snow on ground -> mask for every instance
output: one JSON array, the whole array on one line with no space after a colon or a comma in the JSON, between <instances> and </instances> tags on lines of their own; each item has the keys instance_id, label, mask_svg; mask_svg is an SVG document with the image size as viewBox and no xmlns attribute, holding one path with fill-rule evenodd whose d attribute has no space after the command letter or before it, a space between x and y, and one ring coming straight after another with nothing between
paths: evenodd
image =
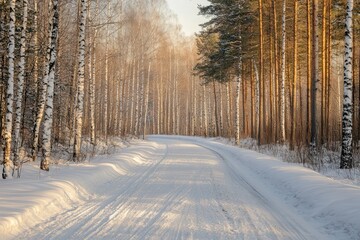
<instances>
[{"instance_id":1,"label":"snow on ground","mask_svg":"<svg viewBox=\"0 0 360 240\"><path fill-rule=\"evenodd\" d=\"M360 187L347 185L325 177L311 170L292 164L282 162L272 157L209 140L200 138L169 136L150 136L147 141L138 141L117 153L94 158L90 163L59 165L53 167L49 173L39 172L37 165L30 164L26 165L21 179L0 182L0 225L1 239L337 239L360 239Z\"/></svg>"}]
</instances>

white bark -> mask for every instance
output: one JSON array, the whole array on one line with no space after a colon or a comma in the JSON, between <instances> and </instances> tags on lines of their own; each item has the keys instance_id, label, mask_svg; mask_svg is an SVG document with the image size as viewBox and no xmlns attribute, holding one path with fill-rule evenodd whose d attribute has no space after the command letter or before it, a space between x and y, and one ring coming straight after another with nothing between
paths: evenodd
<instances>
[{"instance_id":1,"label":"white bark","mask_svg":"<svg viewBox=\"0 0 360 240\"><path fill-rule=\"evenodd\" d=\"M132 77L132 84L130 84L132 88L130 93L131 97L130 100L131 104L130 109L130 133L133 134L134 128L134 112L136 112L134 108L138 106L137 105L135 101L137 101L137 97L135 95L136 88L135 90L136 84L136 63L134 58L133 62Z\"/></svg>"},{"instance_id":2,"label":"white bark","mask_svg":"<svg viewBox=\"0 0 360 240\"><path fill-rule=\"evenodd\" d=\"M39 138L41 122L42 122L44 114L46 100L47 94L47 88L49 76L50 60L52 51L51 50L52 35L53 27L53 18L49 16L48 31L48 45L47 50L46 59L44 63L44 74L41 82L39 86L38 95L36 118L33 130L33 138L31 156L32 154L32 160L35 161L37 157L38 152ZM53 4L50 0L49 5L49 12L53 12Z\"/></svg>"},{"instance_id":3,"label":"white bark","mask_svg":"<svg viewBox=\"0 0 360 240\"><path fill-rule=\"evenodd\" d=\"M52 24L52 29L48 49L48 53L50 57L49 61L47 63L48 74L47 89L47 96L45 112L44 121L44 131L42 145L42 158L40 167L42 170L49 171L49 163L51 151L52 124L53 120L53 103L54 91L55 71L57 52L58 23L59 18L58 5L58 0L52 0L53 15ZM50 22L51 25L51 19Z\"/></svg>"},{"instance_id":4,"label":"white bark","mask_svg":"<svg viewBox=\"0 0 360 240\"><path fill-rule=\"evenodd\" d=\"M3 179L10 177L10 173L13 166L11 159L11 152L12 132L13 110L14 86L14 61L15 55L14 57L15 45L15 8L16 0L10 0L10 6L9 31L8 54L8 77L6 95L6 109L5 124L5 128L3 131L3 138L5 142L4 155L3 166L4 164L2 175Z\"/></svg>"},{"instance_id":5,"label":"white bark","mask_svg":"<svg viewBox=\"0 0 360 240\"><path fill-rule=\"evenodd\" d=\"M86 15L86 4L85 0L81 0L81 4L80 6L81 10L80 14L79 31L79 46L78 61L79 65L78 72L77 97L75 118L76 120L75 135L74 150L73 157L74 161L80 161L81 151L81 145L82 129L84 109L84 88L85 66L85 37Z\"/></svg>"},{"instance_id":6,"label":"white bark","mask_svg":"<svg viewBox=\"0 0 360 240\"><path fill-rule=\"evenodd\" d=\"M151 63L149 63L148 70L148 77L146 85L145 100L145 109L144 114L143 131L143 139L145 139L145 135L147 134L147 119L149 103L149 99L150 85L150 79L151 67Z\"/></svg>"},{"instance_id":7,"label":"white bark","mask_svg":"<svg viewBox=\"0 0 360 240\"><path fill-rule=\"evenodd\" d=\"M353 114L353 55L353 28L352 24L353 8L353 0L347 0L346 14L345 35L345 50L344 73L344 91L343 104L342 127L342 146L340 168L349 169L353 167L352 145L353 139L352 134L353 122L352 124Z\"/></svg>"},{"instance_id":8,"label":"white bark","mask_svg":"<svg viewBox=\"0 0 360 240\"><path fill-rule=\"evenodd\" d=\"M104 124L104 130L103 128L106 143L107 143L108 133L108 93L109 73L109 55L108 51L109 39L109 27L107 24L106 29L106 35L105 54L105 70L104 89L104 120L103 118ZM108 1L107 6L107 15L110 16L110 1Z\"/></svg>"},{"instance_id":9,"label":"white bark","mask_svg":"<svg viewBox=\"0 0 360 240\"><path fill-rule=\"evenodd\" d=\"M35 53L34 60L34 76L33 74L34 80L34 84L35 88L34 89L38 90L37 85L38 87L38 81L39 75L38 77L39 66L39 62L38 64L39 58L39 53L38 34L38 5L37 1L34 1L34 41L34 49ZM37 92L36 92L37 94L39 93Z\"/></svg>"},{"instance_id":10,"label":"white bark","mask_svg":"<svg viewBox=\"0 0 360 240\"><path fill-rule=\"evenodd\" d=\"M89 57L88 61L89 79L89 87L90 117L90 141L93 146L97 145L96 144L95 131L95 89L96 67L96 36L97 30L95 29L94 31L90 31L89 34ZM88 18L89 20L91 16L91 12L89 7L88 12ZM97 15L98 9L98 5L96 5L96 11L95 16ZM89 3L91 2L90 0Z\"/></svg>"},{"instance_id":11,"label":"white bark","mask_svg":"<svg viewBox=\"0 0 360 240\"><path fill-rule=\"evenodd\" d=\"M21 34L20 58L19 65L18 84L17 82L18 88L17 90L16 109L15 127L14 132L14 163L16 164L18 160L19 156L19 150L21 142L20 129L21 125L23 94L24 87L25 69L25 62L26 40L27 21L28 17L28 0L23 0L23 20Z\"/></svg>"},{"instance_id":12,"label":"white bark","mask_svg":"<svg viewBox=\"0 0 360 240\"><path fill-rule=\"evenodd\" d=\"M139 107L140 101L140 92L141 94L140 87L140 73L138 72L142 71L140 69L140 63L138 60L138 64L137 67L138 73L135 80L136 80L136 87L135 108L135 124L134 135L137 136L138 136L139 130L139 111L140 105Z\"/></svg>"}]
</instances>

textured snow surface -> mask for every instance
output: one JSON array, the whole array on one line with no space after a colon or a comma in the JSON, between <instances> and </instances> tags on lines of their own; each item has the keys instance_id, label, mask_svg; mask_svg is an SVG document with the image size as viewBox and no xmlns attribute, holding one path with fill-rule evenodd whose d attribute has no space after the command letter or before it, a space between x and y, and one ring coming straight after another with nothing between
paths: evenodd
<instances>
[{"instance_id":1,"label":"textured snow surface","mask_svg":"<svg viewBox=\"0 0 360 240\"><path fill-rule=\"evenodd\" d=\"M150 136L147 141L136 141L129 147L111 155L97 157L89 163L52 166L50 173L39 172L37 165L26 165L21 179L0 181L0 239L338 239L360 239L360 188L335 181L308 169L282 162L271 157L248 150L241 149L210 140L200 138L169 136Z\"/></svg>"}]
</instances>

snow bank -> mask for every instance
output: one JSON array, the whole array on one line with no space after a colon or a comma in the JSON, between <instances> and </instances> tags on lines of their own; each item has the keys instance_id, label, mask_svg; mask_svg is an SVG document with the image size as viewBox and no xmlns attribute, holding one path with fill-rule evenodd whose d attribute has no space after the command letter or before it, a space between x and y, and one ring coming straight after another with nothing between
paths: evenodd
<instances>
[{"instance_id":1,"label":"snow bank","mask_svg":"<svg viewBox=\"0 0 360 240\"><path fill-rule=\"evenodd\" d=\"M204 140L197 140L203 145L210 147L223 156L236 171L270 199L279 197L289 205L295 207L296 211L307 218L315 224L322 228L325 233L335 235L340 239L350 239L360 239L360 187L352 185L348 185L324 176L314 171L295 164L286 163L272 157L249 150L241 149L216 142L212 142Z\"/></svg>"},{"instance_id":2,"label":"snow bank","mask_svg":"<svg viewBox=\"0 0 360 240\"><path fill-rule=\"evenodd\" d=\"M138 141L132 143L131 147L122 150L116 154L99 156L91 160L91 163L51 165L50 172L39 172L39 163L31 163L24 166L21 179L4 180L0 180L0 239L9 239L14 237L26 228L30 228L44 220L62 211L68 210L84 203L88 200L102 194L101 190L107 182L111 181L115 178L121 177L131 173L135 167L148 163L153 157L155 151L159 146L155 143L146 143Z\"/></svg>"}]
</instances>

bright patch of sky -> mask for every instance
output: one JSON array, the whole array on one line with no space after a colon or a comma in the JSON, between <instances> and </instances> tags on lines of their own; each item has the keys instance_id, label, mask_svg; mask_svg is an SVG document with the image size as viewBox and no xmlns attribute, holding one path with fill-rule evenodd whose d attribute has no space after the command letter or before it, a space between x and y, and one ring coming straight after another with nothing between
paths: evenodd
<instances>
[{"instance_id":1,"label":"bright patch of sky","mask_svg":"<svg viewBox=\"0 0 360 240\"><path fill-rule=\"evenodd\" d=\"M206 0L167 0L170 9L178 16L178 20L181 25L183 30L186 35L190 36L194 34L195 32L199 32L201 28L200 28L199 24L206 22L206 18L203 17L198 15L199 10L198 10L197 6L200 5L207 5L210 3Z\"/></svg>"}]
</instances>

